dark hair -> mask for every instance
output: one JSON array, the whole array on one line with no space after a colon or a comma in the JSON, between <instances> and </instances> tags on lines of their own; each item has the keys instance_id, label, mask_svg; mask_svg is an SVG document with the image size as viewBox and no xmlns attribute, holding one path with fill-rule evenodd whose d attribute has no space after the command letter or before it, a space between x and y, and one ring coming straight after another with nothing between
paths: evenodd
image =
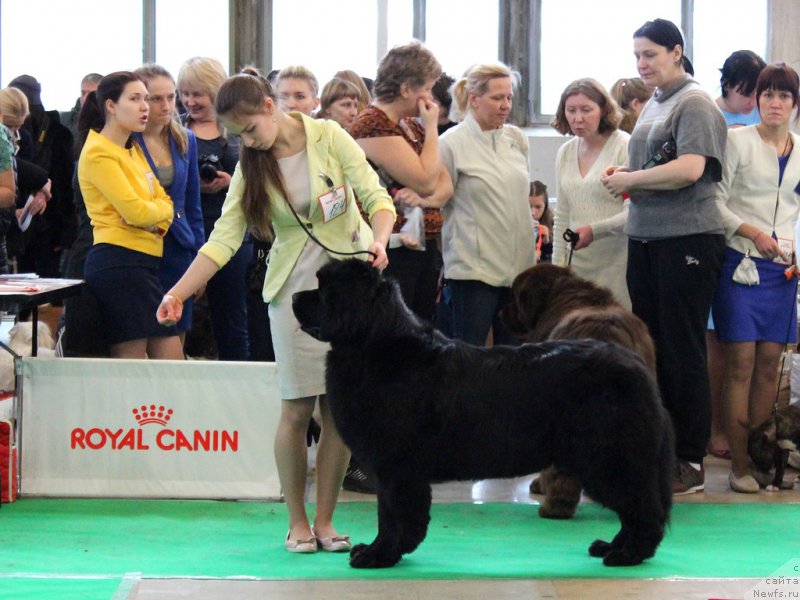
<instances>
[{"instance_id":1,"label":"dark hair","mask_svg":"<svg viewBox=\"0 0 800 600\"><path fill-rule=\"evenodd\" d=\"M271 150L259 150L242 146L240 150L240 164L244 180L244 190L242 198L242 207L248 227L259 237L266 239L272 239L271 220L271 206L272 200L268 191L270 186L276 188L284 197L288 196L277 160ZM268 98L273 101L276 116L282 115L277 106L275 93L269 81L253 68L246 68L239 74L227 79L218 90L215 102L216 113L222 118L240 118L264 113L264 100Z\"/></svg>"},{"instance_id":2,"label":"dark hair","mask_svg":"<svg viewBox=\"0 0 800 600\"><path fill-rule=\"evenodd\" d=\"M678 44L681 48L681 63L685 71L690 75L694 75L694 70L691 62L685 54L685 45L683 36L677 26L669 20L658 18L652 21L648 21L633 33L633 38L642 37L646 38L654 43L665 47L668 51L672 51Z\"/></svg>"},{"instance_id":3,"label":"dark hair","mask_svg":"<svg viewBox=\"0 0 800 600\"><path fill-rule=\"evenodd\" d=\"M598 133L602 134L615 131L619 126L621 119L620 112L616 103L601 84L592 78L582 78L574 81L567 86L561 96L556 114L551 126L564 135L573 133L567 119L565 111L565 105L568 98L574 95L583 94L601 108L601 117L598 127Z\"/></svg>"},{"instance_id":4,"label":"dark hair","mask_svg":"<svg viewBox=\"0 0 800 600\"><path fill-rule=\"evenodd\" d=\"M548 195L547 187L544 183L538 180L536 180L530 183L530 187L529 196L545 196L546 199Z\"/></svg>"},{"instance_id":5,"label":"dark hair","mask_svg":"<svg viewBox=\"0 0 800 600\"><path fill-rule=\"evenodd\" d=\"M441 67L431 51L426 48L421 42L415 40L407 44L394 47L381 59L373 87L373 96L383 102L391 102L400 96L402 83L406 83L413 89L421 88L428 80L438 78L442 71Z\"/></svg>"},{"instance_id":6,"label":"dark hair","mask_svg":"<svg viewBox=\"0 0 800 600\"><path fill-rule=\"evenodd\" d=\"M98 132L105 126L106 118L105 104L108 99L117 104L126 86L130 83L138 81L146 85L142 78L135 73L128 71L120 71L108 74L101 79L96 90L88 95L79 115L78 126L80 144L81 148L86 140L89 130L94 130ZM130 140L125 146L130 147Z\"/></svg>"},{"instance_id":7,"label":"dark hair","mask_svg":"<svg viewBox=\"0 0 800 600\"><path fill-rule=\"evenodd\" d=\"M549 206L549 200L547 187L543 182L536 180L530 183L530 187L529 196L542 196L544 199L544 209L539 221L550 229L552 229L554 218Z\"/></svg>"},{"instance_id":8,"label":"dark hair","mask_svg":"<svg viewBox=\"0 0 800 600\"><path fill-rule=\"evenodd\" d=\"M438 103L444 110L444 114L448 114L450 110L453 100L450 89L456 80L445 73L442 73L436 81L432 89L432 93Z\"/></svg>"},{"instance_id":9,"label":"dark hair","mask_svg":"<svg viewBox=\"0 0 800 600\"><path fill-rule=\"evenodd\" d=\"M791 93L793 97L793 105L797 107L800 94L800 80L796 71L790 66L783 62L778 62L764 67L758 77L756 87L756 97L759 98L764 91L772 90L783 91Z\"/></svg>"},{"instance_id":10,"label":"dark hair","mask_svg":"<svg viewBox=\"0 0 800 600\"><path fill-rule=\"evenodd\" d=\"M739 50L732 53L725 61L720 71L721 75L720 82L722 98L726 98L729 90L738 90L741 95L748 96L754 92L759 74L766 65L765 61L757 54L749 50Z\"/></svg>"}]
</instances>

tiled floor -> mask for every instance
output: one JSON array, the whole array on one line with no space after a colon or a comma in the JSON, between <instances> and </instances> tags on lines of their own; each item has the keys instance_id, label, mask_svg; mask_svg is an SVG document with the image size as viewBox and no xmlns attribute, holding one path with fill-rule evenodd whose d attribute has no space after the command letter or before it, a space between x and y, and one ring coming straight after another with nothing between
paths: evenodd
<instances>
[{"instance_id":1,"label":"tiled floor","mask_svg":"<svg viewBox=\"0 0 800 600\"><path fill-rule=\"evenodd\" d=\"M135 583L127 597L132 600L169 600L183 598L198 600L253 600L265 598L276 600L316 599L357 600L375 599L386 600L442 599L485 600L525 599L530 600L613 600L629 598L656 600L677 599L742 599L758 581L745 579L701 580L499 580L483 581L392 581L390 569L383 581L296 581L164 580L142 580ZM528 495L529 477L510 480L491 480L472 483L448 483L433 486L434 502L495 502L538 503L539 497ZM770 493L763 491L756 495L738 494L731 491L727 482L729 462L709 457L706 461L706 492L676 498L676 502L716 502L800 503L800 483L793 490ZM343 492L341 498L343 502L361 501L374 502L374 496ZM313 483L309 488L309 496L313 498ZM800 598L800 588L794 592Z\"/></svg>"}]
</instances>

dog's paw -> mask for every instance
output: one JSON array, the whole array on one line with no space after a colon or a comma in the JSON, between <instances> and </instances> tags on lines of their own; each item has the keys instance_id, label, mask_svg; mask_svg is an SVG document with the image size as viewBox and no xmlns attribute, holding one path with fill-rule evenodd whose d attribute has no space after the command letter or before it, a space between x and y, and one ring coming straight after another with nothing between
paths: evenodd
<instances>
[{"instance_id":1,"label":"dog's paw","mask_svg":"<svg viewBox=\"0 0 800 600\"><path fill-rule=\"evenodd\" d=\"M351 549L349 563L352 568L384 568L391 567L397 564L402 556L395 555L382 551L374 545L358 544Z\"/></svg>"},{"instance_id":2,"label":"dog's paw","mask_svg":"<svg viewBox=\"0 0 800 600\"><path fill-rule=\"evenodd\" d=\"M604 557L610 553L612 549L612 545L608 542L599 539L592 542L589 548L589 554L594 557Z\"/></svg>"},{"instance_id":3,"label":"dog's paw","mask_svg":"<svg viewBox=\"0 0 800 600\"><path fill-rule=\"evenodd\" d=\"M632 566L640 564L643 562L644 558L640 553L633 553L623 547L618 549L612 549L603 557L603 564L610 567L621 566Z\"/></svg>"}]
</instances>

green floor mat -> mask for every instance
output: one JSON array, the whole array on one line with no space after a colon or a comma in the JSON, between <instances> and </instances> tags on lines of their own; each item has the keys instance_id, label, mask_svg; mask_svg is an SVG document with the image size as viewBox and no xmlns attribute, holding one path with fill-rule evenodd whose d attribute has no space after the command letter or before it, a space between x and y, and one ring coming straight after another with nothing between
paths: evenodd
<instances>
[{"instance_id":1,"label":"green floor mat","mask_svg":"<svg viewBox=\"0 0 800 600\"><path fill-rule=\"evenodd\" d=\"M673 509L671 526L656 556L639 567L609 569L586 553L590 542L596 538L610 539L618 529L616 514L592 504L581 505L577 517L569 521L540 520L533 505L513 504L434 504L428 536L419 549L389 570L357 570L349 568L346 555L322 553L307 555L290 554L282 548L288 522L284 504L273 503L193 501L24 499L0 509L0 598L42 598L48 595L22 591L60 582L66 590L79 585L116 588L126 573L141 573L141 577L253 577L267 579L473 579L496 578L714 578L767 576L798 555L797 541L800 537L800 506L788 504L678 504ZM336 516L337 527L358 542L371 541L376 533L376 508L373 502L340 503Z\"/></svg>"}]
</instances>

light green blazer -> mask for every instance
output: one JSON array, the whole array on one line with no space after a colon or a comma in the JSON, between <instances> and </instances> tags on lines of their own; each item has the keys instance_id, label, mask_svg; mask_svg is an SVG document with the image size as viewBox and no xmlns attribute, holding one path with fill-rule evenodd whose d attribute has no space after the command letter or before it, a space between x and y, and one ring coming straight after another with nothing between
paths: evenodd
<instances>
[{"instance_id":1,"label":"light green blazer","mask_svg":"<svg viewBox=\"0 0 800 600\"><path fill-rule=\"evenodd\" d=\"M334 250L345 252L367 249L373 240L372 232L361 216L355 201L354 190L370 219L378 210L389 210L394 214L395 210L388 192L381 186L377 175L367 162L365 154L349 134L333 121L313 119L299 113L290 113L291 117L302 121L306 132L310 187L312 195L308 218L299 217L322 243ZM269 303L287 280L308 238L295 219L285 198L274 187L269 186L272 221L275 237L270 254L263 292L264 301ZM236 168L221 212L208 241L200 250L220 267L225 266L241 245L247 228L241 202L245 186L240 163ZM317 198L330 191L327 179L337 188L344 184L347 194L346 211L326 224ZM341 259L339 255L331 255L332 258Z\"/></svg>"}]
</instances>

